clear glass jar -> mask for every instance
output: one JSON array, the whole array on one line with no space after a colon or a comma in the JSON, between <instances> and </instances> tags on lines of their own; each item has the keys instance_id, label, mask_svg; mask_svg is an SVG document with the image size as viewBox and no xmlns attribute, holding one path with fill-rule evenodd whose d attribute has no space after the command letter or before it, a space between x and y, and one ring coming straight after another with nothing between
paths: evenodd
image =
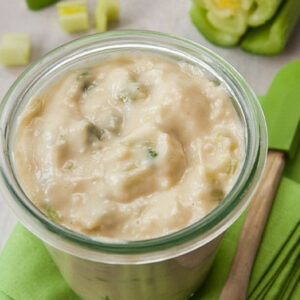
<instances>
[{"instance_id":1,"label":"clear glass jar","mask_svg":"<svg viewBox=\"0 0 300 300\"><path fill-rule=\"evenodd\" d=\"M74 291L84 299L137 300L148 299L181 300L186 298L198 288L205 277L211 265L219 243L224 232L240 215L247 205L256 188L265 163L267 147L267 137L265 120L257 99L242 77L225 61L207 49L195 43L183 39L160 33L141 31L121 31L87 36L64 45L52 51L31 65L27 69L16 81L8 91L1 104L1 138L0 165L1 169L0 184L3 197L24 225L44 242L61 272ZM18 118L28 101L69 70L89 66L111 54L123 53L125 52L137 52L157 54L181 62L187 62L200 68L212 79L222 83L231 96L232 102L243 125L246 149L245 160L235 184L222 202L206 216L190 226L171 234L150 240L114 243L99 241L92 237L72 231L48 219L26 196L19 183L15 173L15 163L13 157L15 132Z\"/></svg>"}]
</instances>

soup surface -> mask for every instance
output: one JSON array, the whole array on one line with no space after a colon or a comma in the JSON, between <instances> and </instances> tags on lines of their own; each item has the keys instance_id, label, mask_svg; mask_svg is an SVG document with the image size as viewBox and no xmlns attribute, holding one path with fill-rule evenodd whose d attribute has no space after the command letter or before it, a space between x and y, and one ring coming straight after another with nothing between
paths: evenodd
<instances>
[{"instance_id":1,"label":"soup surface","mask_svg":"<svg viewBox=\"0 0 300 300\"><path fill-rule=\"evenodd\" d=\"M92 236L132 240L147 239L167 234L188 226L210 212L224 197L234 183L244 157L245 148L242 125L224 88L209 80L198 68L161 57L143 54L126 54L110 57L93 67L68 73L38 96L30 101L19 120L15 150L15 160L20 181L29 198L50 218L70 228Z\"/></svg>"}]
</instances>

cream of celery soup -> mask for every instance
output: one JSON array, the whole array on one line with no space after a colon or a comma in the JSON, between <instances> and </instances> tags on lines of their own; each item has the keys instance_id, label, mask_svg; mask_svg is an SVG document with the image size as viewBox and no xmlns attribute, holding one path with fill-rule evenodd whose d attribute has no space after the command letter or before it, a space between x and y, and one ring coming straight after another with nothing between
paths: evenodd
<instances>
[{"instance_id":1,"label":"cream of celery soup","mask_svg":"<svg viewBox=\"0 0 300 300\"><path fill-rule=\"evenodd\" d=\"M244 156L243 128L225 89L211 81L197 68L155 56L142 54L126 54L108 58L92 68L69 72L55 84L51 86L29 103L19 120L15 150L15 157L19 179L29 198L50 218L69 228L94 236L131 240L149 239L173 232L189 225L209 213L224 197L233 185Z\"/></svg>"}]
</instances>

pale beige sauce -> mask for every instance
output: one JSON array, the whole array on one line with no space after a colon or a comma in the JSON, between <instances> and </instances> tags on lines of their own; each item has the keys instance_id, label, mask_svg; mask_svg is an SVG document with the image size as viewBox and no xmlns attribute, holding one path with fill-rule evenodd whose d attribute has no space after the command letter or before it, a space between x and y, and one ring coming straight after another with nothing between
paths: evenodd
<instances>
[{"instance_id":1,"label":"pale beige sauce","mask_svg":"<svg viewBox=\"0 0 300 300\"><path fill-rule=\"evenodd\" d=\"M242 126L224 88L207 79L198 68L150 55L125 55L112 57L90 69L70 72L39 96L31 101L20 118L17 135L15 155L19 178L26 192L33 202L51 218L69 228L94 236L133 240L147 239L173 232L189 225L209 213L223 198L233 185L244 156L244 146Z\"/></svg>"}]
</instances>

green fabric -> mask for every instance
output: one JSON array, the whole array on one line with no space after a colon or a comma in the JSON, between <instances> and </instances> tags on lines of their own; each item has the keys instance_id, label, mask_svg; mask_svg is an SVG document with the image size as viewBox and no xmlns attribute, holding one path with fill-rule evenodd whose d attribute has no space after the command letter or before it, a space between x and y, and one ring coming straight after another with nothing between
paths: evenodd
<instances>
[{"instance_id":1,"label":"green fabric","mask_svg":"<svg viewBox=\"0 0 300 300\"><path fill-rule=\"evenodd\" d=\"M280 150L287 152L291 158L294 158L300 142L300 86L299 82L300 74L300 59L298 59L289 63L285 66L277 73L270 86L266 95L260 99L263 107L268 128L269 142L269 148ZM299 2L299 10L300 8L300 0Z\"/></svg>"},{"instance_id":2,"label":"green fabric","mask_svg":"<svg viewBox=\"0 0 300 300\"><path fill-rule=\"evenodd\" d=\"M293 269L296 259L300 254L300 247L299 243L300 233L300 228L299 224L300 218L300 185L291 179L283 178L280 185L264 234L253 269L249 286L248 295L252 296L248 299L256 299L251 294L257 295L264 289L270 278L276 277L277 279L269 288L268 293L277 295L281 290L286 278ZM218 252L212 269L205 283L192 299L195 300L208 300L217 299L226 280L229 270L243 219L245 215L244 213L241 218L237 221L225 235ZM293 289L292 294L295 299L300 299L300 290ZM296 274L289 279L295 280ZM282 261L286 262L284 266L280 265ZM263 299L274 299L272 297ZM293 256L289 255L293 252ZM278 265L280 267L278 273ZM290 289L285 292L290 292Z\"/></svg>"},{"instance_id":3,"label":"green fabric","mask_svg":"<svg viewBox=\"0 0 300 300\"><path fill-rule=\"evenodd\" d=\"M288 160L285 167L284 171L284 175L289 178L293 179L295 181L300 184L300 150L298 150L298 151L293 159L294 160ZM300 74L299 77L300 79ZM299 100L300 102L300 99ZM300 128L300 125L299 126ZM299 138L300 140L300 137Z\"/></svg>"},{"instance_id":4,"label":"green fabric","mask_svg":"<svg viewBox=\"0 0 300 300\"><path fill-rule=\"evenodd\" d=\"M6 300L10 299L19 300L73 300L79 299L70 289L60 274L56 266L50 257L42 242L20 224L17 224L2 252L0 258L0 300Z\"/></svg>"}]
</instances>

